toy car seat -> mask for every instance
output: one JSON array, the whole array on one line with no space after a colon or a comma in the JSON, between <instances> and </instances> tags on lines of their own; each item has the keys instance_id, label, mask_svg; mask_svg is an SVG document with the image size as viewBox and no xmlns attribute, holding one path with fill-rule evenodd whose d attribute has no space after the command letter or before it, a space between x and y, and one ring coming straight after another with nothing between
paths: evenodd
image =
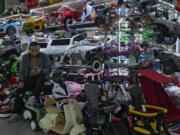
<instances>
[{"instance_id":1,"label":"toy car seat","mask_svg":"<svg viewBox=\"0 0 180 135\"><path fill-rule=\"evenodd\" d=\"M64 106L63 104L62 110L57 108L55 109L53 108L54 111L50 110L48 112L43 119L40 120L39 124L43 131L47 132L50 130L51 130L57 133L64 135L64 134L77 135L82 135L85 131L86 129L82 123L81 125L83 118L80 107L74 102L76 101L68 100L63 100Z\"/></svg>"}]
</instances>

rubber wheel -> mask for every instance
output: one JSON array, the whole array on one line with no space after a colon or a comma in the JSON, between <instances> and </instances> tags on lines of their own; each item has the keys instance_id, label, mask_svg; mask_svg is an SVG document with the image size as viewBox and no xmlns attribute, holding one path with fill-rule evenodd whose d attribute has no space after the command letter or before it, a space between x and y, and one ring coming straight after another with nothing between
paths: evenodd
<instances>
[{"instance_id":1,"label":"rubber wheel","mask_svg":"<svg viewBox=\"0 0 180 135\"><path fill-rule=\"evenodd\" d=\"M36 131L38 127L37 123L33 120L30 122L31 129L34 131Z\"/></svg>"},{"instance_id":2,"label":"rubber wheel","mask_svg":"<svg viewBox=\"0 0 180 135\"><path fill-rule=\"evenodd\" d=\"M23 116L24 120L31 120L33 117L32 112L30 110L26 109L25 111L24 109Z\"/></svg>"},{"instance_id":3,"label":"rubber wheel","mask_svg":"<svg viewBox=\"0 0 180 135\"><path fill-rule=\"evenodd\" d=\"M16 29L14 27L10 26L9 28L8 26L7 33L7 34L11 36L16 34Z\"/></svg>"},{"instance_id":4,"label":"rubber wheel","mask_svg":"<svg viewBox=\"0 0 180 135\"><path fill-rule=\"evenodd\" d=\"M175 36L171 36L169 37L165 37L164 41L165 39L164 43L165 42L164 44L168 45L172 45L176 43L177 39L177 37Z\"/></svg>"},{"instance_id":5,"label":"rubber wheel","mask_svg":"<svg viewBox=\"0 0 180 135\"><path fill-rule=\"evenodd\" d=\"M16 11L17 14L20 14L21 12L21 8L17 8Z\"/></svg>"},{"instance_id":6,"label":"rubber wheel","mask_svg":"<svg viewBox=\"0 0 180 135\"><path fill-rule=\"evenodd\" d=\"M94 73L100 72L102 68L102 62L98 59L96 59L92 61L91 68Z\"/></svg>"},{"instance_id":7,"label":"rubber wheel","mask_svg":"<svg viewBox=\"0 0 180 135\"><path fill-rule=\"evenodd\" d=\"M175 66L173 62L169 60L167 60L163 62L161 66L162 70L163 73L167 75L169 75L175 72Z\"/></svg>"},{"instance_id":8,"label":"rubber wheel","mask_svg":"<svg viewBox=\"0 0 180 135\"><path fill-rule=\"evenodd\" d=\"M14 13L13 9L11 7L8 11L9 15L13 15Z\"/></svg>"},{"instance_id":9,"label":"rubber wheel","mask_svg":"<svg viewBox=\"0 0 180 135\"><path fill-rule=\"evenodd\" d=\"M164 42L164 35L162 34L158 34L160 35L157 35L156 39L156 43L161 44Z\"/></svg>"},{"instance_id":10,"label":"rubber wheel","mask_svg":"<svg viewBox=\"0 0 180 135\"><path fill-rule=\"evenodd\" d=\"M106 20L104 18L100 17L96 17L94 23L95 21L95 25L98 27L100 27L103 23L104 25Z\"/></svg>"}]
</instances>

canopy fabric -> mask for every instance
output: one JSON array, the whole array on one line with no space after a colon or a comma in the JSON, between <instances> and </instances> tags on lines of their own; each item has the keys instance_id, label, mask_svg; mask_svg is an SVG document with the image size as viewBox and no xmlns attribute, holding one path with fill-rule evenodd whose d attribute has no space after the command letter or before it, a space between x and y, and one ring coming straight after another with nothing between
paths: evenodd
<instances>
[{"instance_id":1,"label":"canopy fabric","mask_svg":"<svg viewBox=\"0 0 180 135\"><path fill-rule=\"evenodd\" d=\"M170 78L160 74L150 69L145 69L147 70L137 70L137 72L150 79L158 83L168 83L173 82Z\"/></svg>"},{"instance_id":2,"label":"canopy fabric","mask_svg":"<svg viewBox=\"0 0 180 135\"><path fill-rule=\"evenodd\" d=\"M178 120L180 120L180 109L176 107L169 96L165 91L160 82L166 83L171 81L172 80L168 78L159 74L154 71L150 70L140 70L142 71L137 71L143 75L138 77L140 78L139 79L143 92L146 103L146 104L151 105L163 107L167 109L168 109L168 113L163 115L164 120L167 122L172 122Z\"/></svg>"}]
</instances>

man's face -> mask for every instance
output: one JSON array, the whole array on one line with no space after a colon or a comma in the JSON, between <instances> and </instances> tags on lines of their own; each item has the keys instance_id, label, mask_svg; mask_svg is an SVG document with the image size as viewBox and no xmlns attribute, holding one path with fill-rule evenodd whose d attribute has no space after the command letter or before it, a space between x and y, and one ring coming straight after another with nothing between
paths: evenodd
<instances>
[{"instance_id":1,"label":"man's face","mask_svg":"<svg viewBox=\"0 0 180 135\"><path fill-rule=\"evenodd\" d=\"M38 46L32 46L29 48L31 56L35 57L39 54L40 50L40 47Z\"/></svg>"}]
</instances>

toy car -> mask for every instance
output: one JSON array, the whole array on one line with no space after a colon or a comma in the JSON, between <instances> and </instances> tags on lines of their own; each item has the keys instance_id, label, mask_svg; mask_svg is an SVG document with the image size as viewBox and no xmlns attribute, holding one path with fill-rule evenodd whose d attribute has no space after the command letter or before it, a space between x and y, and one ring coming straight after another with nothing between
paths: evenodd
<instances>
[{"instance_id":1,"label":"toy car","mask_svg":"<svg viewBox=\"0 0 180 135\"><path fill-rule=\"evenodd\" d=\"M83 116L80 107L75 101L69 100L63 100L64 103L62 108L63 108L62 110L57 108L58 107L52 107L48 109L46 109L47 113L44 117L40 120L39 125L45 133L48 133L50 130L55 132L59 134L66 135L64 134L77 135L85 135L86 129L84 124L81 124L83 119Z\"/></svg>"},{"instance_id":2,"label":"toy car","mask_svg":"<svg viewBox=\"0 0 180 135\"><path fill-rule=\"evenodd\" d=\"M85 39L86 37L87 39L87 35L86 33L83 33L76 35L70 38L60 38L50 39L50 41L48 43L46 48L42 48L39 50L47 54L52 55L63 55L65 51L67 51L69 49L74 47L75 45L76 47L76 42L80 42L80 41Z\"/></svg>"},{"instance_id":3,"label":"toy car","mask_svg":"<svg viewBox=\"0 0 180 135\"><path fill-rule=\"evenodd\" d=\"M22 13L28 13L29 11L27 7L22 3L20 5L16 5L11 8L9 8L6 12L5 10L4 15L12 15Z\"/></svg>"},{"instance_id":4,"label":"toy car","mask_svg":"<svg viewBox=\"0 0 180 135\"><path fill-rule=\"evenodd\" d=\"M17 25L21 25L20 21L19 20L15 20L11 18L7 20L4 20L4 22L0 24L0 32L5 32L9 35L11 36L16 34Z\"/></svg>"},{"instance_id":5,"label":"toy car","mask_svg":"<svg viewBox=\"0 0 180 135\"><path fill-rule=\"evenodd\" d=\"M102 45L104 45L100 40L92 39L87 39L80 42L81 45L79 45L74 48L68 50L64 57L63 62L64 64L78 66L86 66L90 68L94 72L100 72L102 68L103 57L102 50Z\"/></svg>"},{"instance_id":6,"label":"toy car","mask_svg":"<svg viewBox=\"0 0 180 135\"><path fill-rule=\"evenodd\" d=\"M33 19L34 18L30 19L24 22L23 29L24 32L29 35L30 34L36 32L42 31L44 26L44 19L42 18L37 18Z\"/></svg>"},{"instance_id":7,"label":"toy car","mask_svg":"<svg viewBox=\"0 0 180 135\"><path fill-rule=\"evenodd\" d=\"M6 61L8 57L12 55L16 56L19 56L21 52L21 43L20 39L13 37L6 37L5 39L4 37L4 41L3 45L0 49L0 62Z\"/></svg>"},{"instance_id":8,"label":"toy car","mask_svg":"<svg viewBox=\"0 0 180 135\"><path fill-rule=\"evenodd\" d=\"M48 13L46 17L45 15L45 26L49 26L57 24L64 24L62 25L66 24L66 21L70 18L74 19L78 19L81 15L81 12L77 11L73 11L73 9L67 6L63 6L55 12L50 14L49 16Z\"/></svg>"},{"instance_id":9,"label":"toy car","mask_svg":"<svg viewBox=\"0 0 180 135\"><path fill-rule=\"evenodd\" d=\"M98 7L99 6L96 6L94 1L92 0L89 0L85 1L85 8L84 8L80 18L67 18L67 21L65 23L66 29L68 25L77 25L81 24L79 25L86 23L94 23L94 21L96 17L96 11Z\"/></svg>"},{"instance_id":10,"label":"toy car","mask_svg":"<svg viewBox=\"0 0 180 135\"><path fill-rule=\"evenodd\" d=\"M37 3L41 6L45 6L49 4L52 4L64 1L62 0L39 0L39 3Z\"/></svg>"},{"instance_id":11,"label":"toy car","mask_svg":"<svg viewBox=\"0 0 180 135\"><path fill-rule=\"evenodd\" d=\"M159 32L158 36L157 34L157 38L156 42L159 44L168 45L174 45L172 44L176 43L178 37L180 37L180 33L179 28L180 30L180 25L172 21L166 20L164 19L150 18L150 21L145 24L145 26L158 26L152 29L156 32Z\"/></svg>"},{"instance_id":12,"label":"toy car","mask_svg":"<svg viewBox=\"0 0 180 135\"><path fill-rule=\"evenodd\" d=\"M179 64L180 58L179 54L171 51L159 50L155 50L155 57L159 59L160 59L161 69L164 74L169 75L180 71L180 66Z\"/></svg>"}]
</instances>

